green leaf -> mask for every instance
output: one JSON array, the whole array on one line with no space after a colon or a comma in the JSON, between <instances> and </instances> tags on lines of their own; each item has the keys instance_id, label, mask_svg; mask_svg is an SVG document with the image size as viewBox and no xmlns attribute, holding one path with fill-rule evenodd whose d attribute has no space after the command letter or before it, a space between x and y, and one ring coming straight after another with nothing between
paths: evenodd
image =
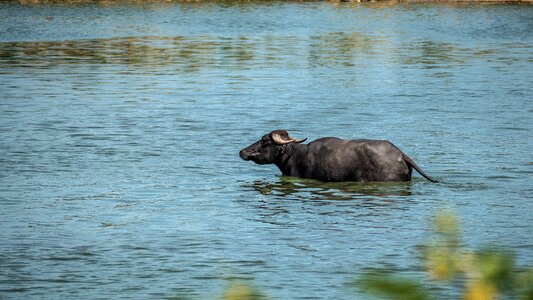
<instances>
[{"instance_id":1,"label":"green leaf","mask_svg":"<svg viewBox=\"0 0 533 300\"><path fill-rule=\"evenodd\" d=\"M421 300L432 299L428 296L428 292L419 284L409 279L397 277L385 272L372 272L364 275L360 278L355 283L362 291L376 295L387 299L406 300Z\"/></svg>"}]
</instances>

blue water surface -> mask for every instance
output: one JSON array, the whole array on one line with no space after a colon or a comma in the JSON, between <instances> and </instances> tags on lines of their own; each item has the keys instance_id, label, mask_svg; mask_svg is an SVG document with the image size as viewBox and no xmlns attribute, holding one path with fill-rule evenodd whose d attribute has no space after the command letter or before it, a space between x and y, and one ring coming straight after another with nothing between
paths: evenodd
<instances>
[{"instance_id":1,"label":"blue water surface","mask_svg":"<svg viewBox=\"0 0 533 300\"><path fill-rule=\"evenodd\" d=\"M418 246L427 241L431 232L430 217L440 209L453 209L462 220L464 246L474 249L486 245L504 246L515 253L517 266L533 266L533 190L531 184L533 168L533 5L362 4L314 3L245 3L51 4L29 5L5 2L0 3L0 298L11 299L216 298L235 280L249 282L273 299L367 299L350 285L366 268L380 266L426 281ZM286 129L293 137L314 139L324 137L389 139L416 160L425 171L442 182L434 185L417 174L409 184L328 184L282 177L275 166L261 166L240 160L237 152L273 129ZM456 290L434 290L445 298L458 295Z\"/></svg>"}]
</instances>

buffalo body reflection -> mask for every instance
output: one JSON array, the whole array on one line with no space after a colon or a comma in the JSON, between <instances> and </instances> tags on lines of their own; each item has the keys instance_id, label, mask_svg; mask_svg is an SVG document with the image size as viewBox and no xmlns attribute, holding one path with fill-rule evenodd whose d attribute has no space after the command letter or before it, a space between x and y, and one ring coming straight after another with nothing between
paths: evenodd
<instances>
[{"instance_id":1,"label":"buffalo body reflection","mask_svg":"<svg viewBox=\"0 0 533 300\"><path fill-rule=\"evenodd\" d=\"M344 200L365 199L377 197L381 198L398 197L404 197L412 195L410 182L381 182L369 183L345 182L323 182L311 179L303 179L287 176L280 176L278 181L274 182L262 180L255 181L247 186L252 188L262 194L267 195L294 196L299 199L320 200Z\"/></svg>"}]
</instances>

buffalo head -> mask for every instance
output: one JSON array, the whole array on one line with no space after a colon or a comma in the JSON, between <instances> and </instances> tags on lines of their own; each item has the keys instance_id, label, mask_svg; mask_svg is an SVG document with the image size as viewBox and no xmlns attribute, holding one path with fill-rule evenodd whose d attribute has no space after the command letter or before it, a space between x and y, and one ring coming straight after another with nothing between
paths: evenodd
<instances>
[{"instance_id":1,"label":"buffalo head","mask_svg":"<svg viewBox=\"0 0 533 300\"><path fill-rule=\"evenodd\" d=\"M297 139L290 137L286 131L282 130L276 130L265 135L258 141L243 149L239 153L240 157L245 160L250 160L258 164L268 164L275 163L281 156L284 152L284 148L292 143L300 143L305 141L307 139Z\"/></svg>"}]
</instances>

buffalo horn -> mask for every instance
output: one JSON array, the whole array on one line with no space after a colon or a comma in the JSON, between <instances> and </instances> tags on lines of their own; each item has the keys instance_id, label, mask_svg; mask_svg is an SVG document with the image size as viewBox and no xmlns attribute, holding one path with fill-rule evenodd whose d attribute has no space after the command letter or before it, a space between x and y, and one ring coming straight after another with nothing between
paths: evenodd
<instances>
[{"instance_id":1,"label":"buffalo horn","mask_svg":"<svg viewBox=\"0 0 533 300\"><path fill-rule=\"evenodd\" d=\"M273 135L272 133L272 138L275 143L279 145L283 145L292 142L300 143L306 140L308 138L302 139L298 139L289 137L289 139L288 140L284 140L279 133L274 133Z\"/></svg>"}]
</instances>

